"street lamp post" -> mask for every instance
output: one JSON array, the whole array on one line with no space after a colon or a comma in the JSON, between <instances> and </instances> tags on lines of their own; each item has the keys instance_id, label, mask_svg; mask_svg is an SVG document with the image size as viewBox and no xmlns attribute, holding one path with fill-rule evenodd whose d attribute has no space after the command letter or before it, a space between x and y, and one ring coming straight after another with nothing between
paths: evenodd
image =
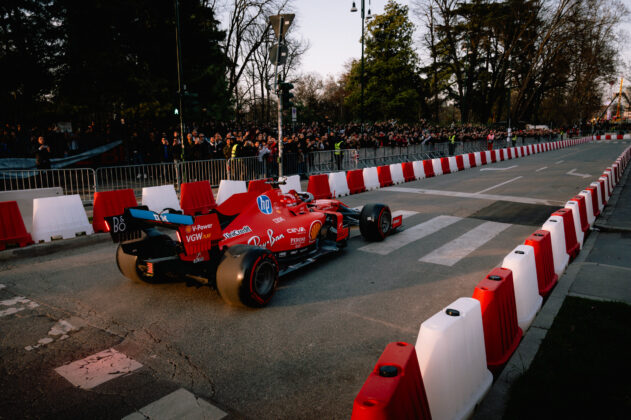
<instances>
[{"instance_id":1,"label":"street lamp post","mask_svg":"<svg viewBox=\"0 0 631 420\"><path fill-rule=\"evenodd\" d=\"M361 51L360 87L361 94L360 105L360 112L361 132L362 136L364 132L364 41L365 19L371 19L372 17L370 9L370 0L369 1L369 6L368 13L365 17L365 0L361 0L361 20L362 24L361 45L362 46ZM357 12L356 2L352 2L351 12Z\"/></svg>"}]
</instances>

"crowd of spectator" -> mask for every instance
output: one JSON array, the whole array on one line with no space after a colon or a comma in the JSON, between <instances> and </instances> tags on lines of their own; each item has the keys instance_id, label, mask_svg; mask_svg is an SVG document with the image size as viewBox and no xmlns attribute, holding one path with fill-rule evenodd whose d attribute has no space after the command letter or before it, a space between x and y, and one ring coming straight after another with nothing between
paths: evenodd
<instances>
[{"instance_id":1,"label":"crowd of spectator","mask_svg":"<svg viewBox=\"0 0 631 420\"><path fill-rule=\"evenodd\" d=\"M68 156L117 140L122 140L123 150L119 164L140 164L188 160L227 159L238 157L255 157L272 161L278 153L277 131L275 127L263 125L254 126L219 123L192 124L185 132L183 148L179 130L162 131L148 124L130 124L121 119L100 125L92 123L84 127L69 130L67 126L53 125L47 128L35 127L26 129L20 125L4 124L0 133L0 158L13 157L37 157L44 153L48 158ZM471 124L439 127L422 120L413 125L384 122L364 125L363 130L359 124L327 125L320 123L302 124L295 127L285 126L283 133L283 148L285 153L304 157L311 152L333 150L336 146L345 149L392 147L404 147L421 144L431 145L436 143L449 142L452 137L458 142L485 141L492 138L498 148L508 137L505 127L488 127ZM524 138L547 139L560 134L579 135L579 129L570 130L528 129L514 129L510 137L518 141ZM42 153L42 137L45 148Z\"/></svg>"}]
</instances>

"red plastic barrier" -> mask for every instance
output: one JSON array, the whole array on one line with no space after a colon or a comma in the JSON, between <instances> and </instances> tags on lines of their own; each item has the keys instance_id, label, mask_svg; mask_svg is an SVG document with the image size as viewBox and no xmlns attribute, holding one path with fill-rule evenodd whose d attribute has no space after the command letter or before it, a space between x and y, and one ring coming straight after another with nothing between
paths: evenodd
<instances>
[{"instance_id":1,"label":"red plastic barrier","mask_svg":"<svg viewBox=\"0 0 631 420\"><path fill-rule=\"evenodd\" d=\"M273 187L267 182L271 180L271 178L267 178L269 179L250 180L248 184L248 192L255 192L259 194L259 195L265 192L273 189Z\"/></svg>"},{"instance_id":2,"label":"red plastic barrier","mask_svg":"<svg viewBox=\"0 0 631 420\"><path fill-rule=\"evenodd\" d=\"M0 202L0 250L4 250L7 244L16 244L21 247L28 245L33 243L32 237L26 230L23 219L16 201L7 201L5 202Z\"/></svg>"},{"instance_id":3,"label":"red plastic barrier","mask_svg":"<svg viewBox=\"0 0 631 420\"><path fill-rule=\"evenodd\" d=\"M327 174L322 174L320 175L310 175L308 183L307 191L313 195L315 199L325 199L332 198L332 193L331 193Z\"/></svg>"},{"instance_id":4,"label":"red plastic barrier","mask_svg":"<svg viewBox=\"0 0 631 420\"><path fill-rule=\"evenodd\" d=\"M469 164L471 168L473 168L477 166L476 162L475 155L474 153L470 153L468 154Z\"/></svg>"},{"instance_id":5,"label":"red plastic barrier","mask_svg":"<svg viewBox=\"0 0 631 420\"><path fill-rule=\"evenodd\" d=\"M456 155L455 157L458 170L461 171L462 171L465 169L463 155Z\"/></svg>"},{"instance_id":6,"label":"red plastic barrier","mask_svg":"<svg viewBox=\"0 0 631 420\"><path fill-rule=\"evenodd\" d=\"M619 134L618 134L616 138L617 140L621 140L625 137L623 135Z\"/></svg>"},{"instance_id":7,"label":"red plastic barrier","mask_svg":"<svg viewBox=\"0 0 631 420\"><path fill-rule=\"evenodd\" d=\"M574 224L573 213L571 209L562 208L551 214L554 216L559 216L563 218L564 232L565 235L566 251L572 260L577 256L580 251L580 246L576 236L576 232Z\"/></svg>"},{"instance_id":8,"label":"red plastic barrier","mask_svg":"<svg viewBox=\"0 0 631 420\"><path fill-rule=\"evenodd\" d=\"M432 160L427 159L429 160L423 160L423 166L426 179L427 178L434 177L435 175Z\"/></svg>"},{"instance_id":9,"label":"red plastic barrier","mask_svg":"<svg viewBox=\"0 0 631 420\"><path fill-rule=\"evenodd\" d=\"M414 173L413 162L405 162L403 163L402 164L402 169L403 175L405 182L415 181L416 177Z\"/></svg>"},{"instance_id":10,"label":"red plastic barrier","mask_svg":"<svg viewBox=\"0 0 631 420\"><path fill-rule=\"evenodd\" d=\"M521 146L521 150L522 156L523 157L527 156L529 154L528 151L527 146Z\"/></svg>"},{"instance_id":11,"label":"red plastic barrier","mask_svg":"<svg viewBox=\"0 0 631 420\"><path fill-rule=\"evenodd\" d=\"M180 201L180 206L184 213L188 215L206 214L216 207L216 203L213 194L209 180L204 181L190 182L181 184Z\"/></svg>"},{"instance_id":12,"label":"red plastic barrier","mask_svg":"<svg viewBox=\"0 0 631 420\"><path fill-rule=\"evenodd\" d=\"M550 232L545 230L537 230L525 240L524 244L534 247L539 294L544 297L548 295L557 282L558 278L554 271L554 264Z\"/></svg>"},{"instance_id":13,"label":"red plastic barrier","mask_svg":"<svg viewBox=\"0 0 631 420\"><path fill-rule=\"evenodd\" d=\"M441 157L441 165L443 173L444 174L448 174L452 173L450 171L449 160L447 157L443 157L442 159Z\"/></svg>"},{"instance_id":14,"label":"red plastic barrier","mask_svg":"<svg viewBox=\"0 0 631 420\"><path fill-rule=\"evenodd\" d=\"M490 272L488 276L479 283L474 290L473 297L480 301L482 314L483 327L488 367L493 373L497 373L507 362L516 349L521 339L523 333L518 324L513 278L511 269L495 268Z\"/></svg>"},{"instance_id":15,"label":"red plastic barrier","mask_svg":"<svg viewBox=\"0 0 631 420\"><path fill-rule=\"evenodd\" d=\"M505 149L506 151L507 156L506 159L509 160L513 158L514 153L514 149L509 147Z\"/></svg>"},{"instance_id":16,"label":"red plastic barrier","mask_svg":"<svg viewBox=\"0 0 631 420\"><path fill-rule=\"evenodd\" d=\"M572 201L576 201L578 204L580 218L581 224L581 229L586 236L590 226L588 222L587 215L586 202L585 197L581 195L577 195L570 200Z\"/></svg>"},{"instance_id":17,"label":"red plastic barrier","mask_svg":"<svg viewBox=\"0 0 631 420\"><path fill-rule=\"evenodd\" d=\"M347 183L349 188L350 194L354 194L359 193L366 191L363 175L363 171L361 169L352 170L347 172Z\"/></svg>"},{"instance_id":18,"label":"red plastic barrier","mask_svg":"<svg viewBox=\"0 0 631 420\"><path fill-rule=\"evenodd\" d=\"M109 232L109 229L106 224L104 218L122 214L126 208L138 206L136 198L132 189L124 189L122 190L95 192L93 203L93 226L94 232Z\"/></svg>"},{"instance_id":19,"label":"red plastic barrier","mask_svg":"<svg viewBox=\"0 0 631 420\"><path fill-rule=\"evenodd\" d=\"M482 165L486 165L488 163L486 158L486 154L483 150L481 153L480 151L480 157Z\"/></svg>"},{"instance_id":20,"label":"red plastic barrier","mask_svg":"<svg viewBox=\"0 0 631 420\"><path fill-rule=\"evenodd\" d=\"M491 151L491 163L493 163L497 162L498 157L498 153L501 157L501 152L500 154L499 150L493 150L495 151Z\"/></svg>"},{"instance_id":21,"label":"red plastic barrier","mask_svg":"<svg viewBox=\"0 0 631 420\"><path fill-rule=\"evenodd\" d=\"M378 177L380 184L381 187L385 187L393 185L393 182L391 176L390 168L387 164L383 166L379 166L377 167Z\"/></svg>"},{"instance_id":22,"label":"red plastic barrier","mask_svg":"<svg viewBox=\"0 0 631 420\"><path fill-rule=\"evenodd\" d=\"M599 206L599 202L597 192L598 192L596 187L588 187L584 189L587 190L591 192L593 213L595 217L598 217L600 214Z\"/></svg>"},{"instance_id":23,"label":"red plastic barrier","mask_svg":"<svg viewBox=\"0 0 631 420\"><path fill-rule=\"evenodd\" d=\"M605 205L607 204L607 202L606 198L607 194L605 190L606 187L605 180L601 180L599 179L598 181L600 185L601 197L604 206Z\"/></svg>"},{"instance_id":24,"label":"red plastic barrier","mask_svg":"<svg viewBox=\"0 0 631 420\"><path fill-rule=\"evenodd\" d=\"M399 342L388 344L354 401L351 419L356 420L417 419L422 420L431 419L431 415L415 349L411 344Z\"/></svg>"}]
</instances>

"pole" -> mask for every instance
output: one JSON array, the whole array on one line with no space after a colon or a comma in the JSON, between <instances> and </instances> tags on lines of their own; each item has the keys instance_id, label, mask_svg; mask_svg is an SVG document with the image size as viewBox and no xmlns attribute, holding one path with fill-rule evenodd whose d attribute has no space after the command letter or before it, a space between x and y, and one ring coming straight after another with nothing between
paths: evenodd
<instances>
[{"instance_id":1,"label":"pole","mask_svg":"<svg viewBox=\"0 0 631 420\"><path fill-rule=\"evenodd\" d=\"M280 90L280 86L278 82L278 63L281 52L282 33L282 29L284 24L284 18L281 16L279 20L278 41L277 47L278 51L276 57L274 78L275 82L275 90L277 94L278 100L278 146L279 154L278 158L279 172L279 178L283 176L283 170L282 159L283 155L282 124L282 100Z\"/></svg>"},{"instance_id":2,"label":"pole","mask_svg":"<svg viewBox=\"0 0 631 420\"><path fill-rule=\"evenodd\" d=\"M176 48L177 68L178 90L179 114L180 130L181 152L181 161L185 162L185 150L184 133L182 97L183 96L182 87L182 68L181 45L180 20L179 13L179 0L174 0L176 23ZM185 179L180 179L180 181L185 182Z\"/></svg>"},{"instance_id":3,"label":"pole","mask_svg":"<svg viewBox=\"0 0 631 420\"><path fill-rule=\"evenodd\" d=\"M362 47L361 52L361 75L360 82L361 88L360 113L361 131L362 137L364 133L364 21L365 17L364 13L365 7L365 0L361 0L361 14L362 28L361 43Z\"/></svg>"}]
</instances>

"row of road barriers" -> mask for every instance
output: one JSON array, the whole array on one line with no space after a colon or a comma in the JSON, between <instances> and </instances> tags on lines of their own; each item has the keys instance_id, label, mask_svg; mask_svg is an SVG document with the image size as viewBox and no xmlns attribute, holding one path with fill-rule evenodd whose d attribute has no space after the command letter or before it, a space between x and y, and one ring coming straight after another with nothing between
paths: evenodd
<instances>
[{"instance_id":1,"label":"row of road barriers","mask_svg":"<svg viewBox=\"0 0 631 420\"><path fill-rule=\"evenodd\" d=\"M178 188L181 183L208 180L214 188L224 179L245 181L278 176L280 167L277 162L255 157L198 161L176 162L92 168L53 169L39 170L0 170L0 191L10 191L60 187L65 195L79 195L84 204L91 203L96 192L118 189L133 189L137 197L141 196L142 188L161 185L172 184ZM305 155L289 153L283 155L283 175L307 175L352 170L418 160L422 160L446 156L448 152L448 143L429 143L397 147L346 149L342 150L339 155L333 150L311 152ZM487 149L485 141L473 141L456 144L455 153L468 153ZM522 145L535 143L535 139L521 139ZM498 146L505 142L496 142Z\"/></svg>"},{"instance_id":2,"label":"row of road barriers","mask_svg":"<svg viewBox=\"0 0 631 420\"><path fill-rule=\"evenodd\" d=\"M571 260L577 256L596 218L603 209L631 159L631 147L628 147L602 175L550 216L543 226L507 255L499 268L495 268L476 286L472 298L459 298L421 324L415 346L401 342L388 344L354 401L352 419L394 419L405 418L428 419L468 419L492 386L493 374L498 375L516 350L523 335L528 329L542 306L543 299L549 295ZM589 142L591 138L556 142L553 149Z\"/></svg>"}]
</instances>

